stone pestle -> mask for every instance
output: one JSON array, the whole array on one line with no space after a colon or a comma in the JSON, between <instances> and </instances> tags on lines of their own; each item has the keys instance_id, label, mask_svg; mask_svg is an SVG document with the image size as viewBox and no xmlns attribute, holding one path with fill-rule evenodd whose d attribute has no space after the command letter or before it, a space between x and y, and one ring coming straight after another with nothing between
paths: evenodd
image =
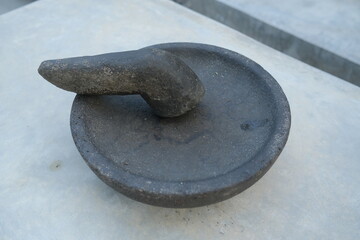
<instances>
[{"instance_id":1,"label":"stone pestle","mask_svg":"<svg viewBox=\"0 0 360 240\"><path fill-rule=\"evenodd\" d=\"M204 88L200 80L190 67L180 59L174 55L164 50L153 48L144 48L139 50L105 54L93 56L87 56L53 60L49 60L42 62L38 70L41 76L56 86L65 90L80 94L91 95L119 95L140 94L144 99L153 109L158 116L165 117L174 117L182 115L195 107L199 103L205 92Z\"/></svg>"}]
</instances>

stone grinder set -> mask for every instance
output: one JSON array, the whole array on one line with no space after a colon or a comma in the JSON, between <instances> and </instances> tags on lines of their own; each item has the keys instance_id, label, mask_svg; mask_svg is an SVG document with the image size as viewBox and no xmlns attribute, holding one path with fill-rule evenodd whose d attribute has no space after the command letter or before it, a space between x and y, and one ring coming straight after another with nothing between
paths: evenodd
<instances>
[{"instance_id":1,"label":"stone grinder set","mask_svg":"<svg viewBox=\"0 0 360 240\"><path fill-rule=\"evenodd\" d=\"M77 93L73 103L70 120L71 131L77 148L88 165L100 179L118 191L135 200L158 206L180 208L201 206L225 200L243 191L262 177L275 161L286 144L290 128L290 109L287 99L276 80L260 66L251 60L235 52L214 46L194 43L170 43L151 46L139 50L91 56L45 61L39 66L39 72L46 80L63 89Z\"/></svg>"}]
</instances>

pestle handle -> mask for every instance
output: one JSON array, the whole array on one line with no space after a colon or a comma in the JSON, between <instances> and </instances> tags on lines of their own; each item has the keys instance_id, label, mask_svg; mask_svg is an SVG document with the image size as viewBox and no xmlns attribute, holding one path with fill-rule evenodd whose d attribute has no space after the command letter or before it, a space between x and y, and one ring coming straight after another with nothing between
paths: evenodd
<instances>
[{"instance_id":1,"label":"pestle handle","mask_svg":"<svg viewBox=\"0 0 360 240\"><path fill-rule=\"evenodd\" d=\"M153 109L156 114L162 117L175 117L183 114L192 109L199 103L205 92L204 88L200 80L190 67L180 59L174 55L164 50L153 48L144 48L139 50L80 57L53 60L49 60L42 62L38 70L39 74L51 83L62 89L80 94L93 95L119 95L140 94L144 99Z\"/></svg>"}]
</instances>

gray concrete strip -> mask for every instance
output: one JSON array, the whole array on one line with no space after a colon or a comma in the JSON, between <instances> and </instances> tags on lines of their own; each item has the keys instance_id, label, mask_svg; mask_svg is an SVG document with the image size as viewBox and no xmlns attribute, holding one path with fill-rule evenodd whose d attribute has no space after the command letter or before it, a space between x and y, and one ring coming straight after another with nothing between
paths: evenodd
<instances>
[{"instance_id":1,"label":"gray concrete strip","mask_svg":"<svg viewBox=\"0 0 360 240\"><path fill-rule=\"evenodd\" d=\"M322 1L294 0L290 1L276 0L278 1L244 0L175 0L179 3L231 27L263 43L322 70L332 74L359 86L360 86L360 34L358 30L360 23L360 2L351 0L343 1L338 0Z\"/></svg>"},{"instance_id":2,"label":"gray concrete strip","mask_svg":"<svg viewBox=\"0 0 360 240\"><path fill-rule=\"evenodd\" d=\"M35 0L1 0L0 5L0 14L3 14L18 8L26 5L34 1Z\"/></svg>"},{"instance_id":3,"label":"gray concrete strip","mask_svg":"<svg viewBox=\"0 0 360 240\"><path fill-rule=\"evenodd\" d=\"M360 160L360 88L339 79L263 45L236 31L167 0L140 1L108 0L104 1L88 0L64 0L59 3L53 0L42 0L0 16L0 134L0 239L9 239L158 239L333 239L352 240L360 236ZM186 41L213 44L236 51L258 62L278 80L288 98L292 112L292 127L287 145L275 164L265 176L249 189L237 196L221 203L194 209L167 209L145 205L129 199L114 191L95 176L82 159L72 140L69 123L71 105L75 94L60 90L47 82L36 72L40 62L46 59L60 58L136 49L152 44L176 41Z\"/></svg>"}]
</instances>

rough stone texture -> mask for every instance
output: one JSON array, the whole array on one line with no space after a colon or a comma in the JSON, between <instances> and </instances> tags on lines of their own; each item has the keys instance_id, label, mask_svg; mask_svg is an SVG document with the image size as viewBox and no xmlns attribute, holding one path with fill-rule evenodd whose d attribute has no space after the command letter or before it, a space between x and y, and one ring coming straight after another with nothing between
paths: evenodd
<instances>
[{"instance_id":1,"label":"rough stone texture","mask_svg":"<svg viewBox=\"0 0 360 240\"><path fill-rule=\"evenodd\" d=\"M195 107L204 95L204 88L201 82L193 71L181 60L174 55L164 50L153 48L145 48L135 51L130 51L104 54L95 56L89 56L45 61L41 64L38 70L41 75L50 82L62 89L80 94L91 95L121 95L140 94L154 110L156 114L162 117L174 117L182 115Z\"/></svg>"},{"instance_id":2,"label":"rough stone texture","mask_svg":"<svg viewBox=\"0 0 360 240\"><path fill-rule=\"evenodd\" d=\"M0 176L0 236L4 239L157 239L315 239L335 239L350 240L357 239L360 234L359 224L360 214L360 160L360 88L325 73L263 45L225 26L169 1L69 0L58 1L42 0L17 10L0 16ZM70 110L75 94L58 89L47 82L36 71L42 60L131 50L158 43L177 41L201 42L219 46L241 53L263 66L280 84L290 103L292 114L292 127L286 147L274 165L262 179L241 194L218 204L192 209L169 209L150 206L132 200L116 192L101 181L90 171L74 145L69 126Z\"/></svg>"},{"instance_id":3,"label":"rough stone texture","mask_svg":"<svg viewBox=\"0 0 360 240\"><path fill-rule=\"evenodd\" d=\"M190 43L159 44L153 47L170 53L183 61L196 73L204 84L207 93L200 105L192 111L175 119L162 119L153 115L142 99L138 97L110 96L88 96L78 95L74 100L71 116L71 130L77 147L84 159L94 172L105 182L122 193L136 200L158 206L169 207L197 207L225 200L243 191L262 177L275 161L283 149L289 134L290 122L290 110L286 97L275 79L260 66L249 59L235 52L209 45Z\"/></svg>"},{"instance_id":4,"label":"rough stone texture","mask_svg":"<svg viewBox=\"0 0 360 240\"><path fill-rule=\"evenodd\" d=\"M356 30L360 27L360 2L352 0L321 0L317 1L301 0L293 0L289 1L283 0L266 1L262 0L175 0L175 1L233 28L263 43L324 71L328 72L352 83L360 86L360 35L360 31Z\"/></svg>"}]
</instances>

